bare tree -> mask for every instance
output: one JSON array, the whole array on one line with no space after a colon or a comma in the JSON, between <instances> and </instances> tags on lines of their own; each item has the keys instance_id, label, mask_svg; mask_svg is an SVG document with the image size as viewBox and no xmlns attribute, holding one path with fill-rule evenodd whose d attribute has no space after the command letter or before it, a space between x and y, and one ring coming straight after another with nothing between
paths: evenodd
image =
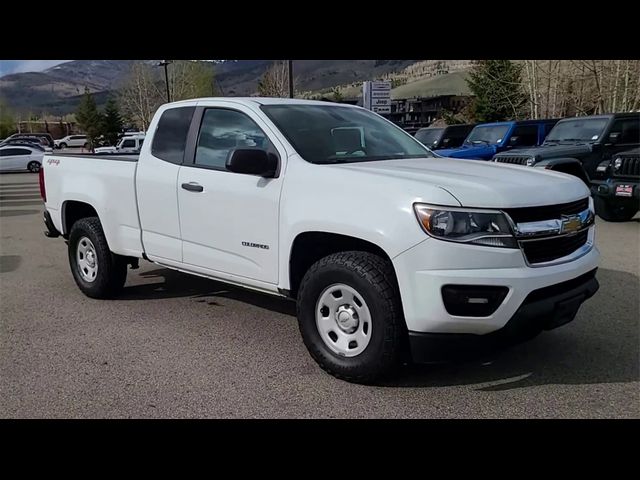
<instances>
[{"instance_id":1,"label":"bare tree","mask_svg":"<svg viewBox=\"0 0 640 480\"><path fill-rule=\"evenodd\" d=\"M640 97L634 93L640 91L640 60L576 60L539 60L537 61L524 61L523 78L523 86L528 95L528 107L530 117L547 116L558 117L634 110L640 102Z\"/></svg>"},{"instance_id":2,"label":"bare tree","mask_svg":"<svg viewBox=\"0 0 640 480\"><path fill-rule=\"evenodd\" d=\"M157 108L163 103L164 97L162 90L158 86L159 81L157 74L150 65L142 62L135 62L132 66L129 75L125 81L124 86L120 89L118 99L123 115L145 132L148 128L149 124Z\"/></svg>"},{"instance_id":3,"label":"bare tree","mask_svg":"<svg viewBox=\"0 0 640 480\"><path fill-rule=\"evenodd\" d=\"M214 82L214 73L212 65L206 62L187 60L179 60L171 63L168 68L169 86L171 100L176 101L194 98L213 96L216 94Z\"/></svg>"},{"instance_id":4,"label":"bare tree","mask_svg":"<svg viewBox=\"0 0 640 480\"><path fill-rule=\"evenodd\" d=\"M166 102L166 88L164 75L161 75L159 70L144 62L135 62L119 93L119 101L123 115L142 129L146 131L155 112L160 105ZM168 68L169 89L171 100L175 101L215 95L213 66L205 62L186 60L172 61Z\"/></svg>"},{"instance_id":5,"label":"bare tree","mask_svg":"<svg viewBox=\"0 0 640 480\"><path fill-rule=\"evenodd\" d=\"M289 82L287 65L285 61L278 61L273 63L263 75L258 84L258 90L261 96L274 97L288 97L288 82Z\"/></svg>"}]
</instances>

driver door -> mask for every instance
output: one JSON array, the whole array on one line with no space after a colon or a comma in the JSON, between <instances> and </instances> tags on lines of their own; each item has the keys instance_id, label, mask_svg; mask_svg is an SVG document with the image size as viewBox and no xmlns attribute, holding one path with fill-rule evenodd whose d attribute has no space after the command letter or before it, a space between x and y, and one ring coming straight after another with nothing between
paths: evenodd
<instances>
[{"instance_id":1,"label":"driver door","mask_svg":"<svg viewBox=\"0 0 640 480\"><path fill-rule=\"evenodd\" d=\"M278 283L278 254L279 200L283 180L281 174L275 178L265 178L255 175L235 173L226 169L226 161L235 148L260 148L274 153L282 160L285 156L285 150L278 140L267 136L269 128L246 107L221 102L219 107L204 107L193 159L186 159L178 174L178 196L180 227L182 238L183 262L189 269L214 276L227 275L246 278L271 284Z\"/></svg>"}]
</instances>

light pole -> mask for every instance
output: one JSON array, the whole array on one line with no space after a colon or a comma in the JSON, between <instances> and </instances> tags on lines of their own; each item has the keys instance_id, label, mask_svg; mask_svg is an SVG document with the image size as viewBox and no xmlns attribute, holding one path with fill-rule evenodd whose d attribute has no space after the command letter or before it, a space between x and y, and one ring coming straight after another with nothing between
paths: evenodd
<instances>
[{"instance_id":1,"label":"light pole","mask_svg":"<svg viewBox=\"0 0 640 480\"><path fill-rule=\"evenodd\" d=\"M294 97L293 76L293 62L292 60L288 60L288 72L289 92L289 97L292 98Z\"/></svg>"},{"instance_id":2,"label":"light pole","mask_svg":"<svg viewBox=\"0 0 640 480\"><path fill-rule=\"evenodd\" d=\"M170 95L168 76L168 71L167 69L168 65L172 63L171 61L167 60L163 60L156 65L158 66L162 66L164 67L165 79L166 86L167 102L169 103L171 102Z\"/></svg>"}]
</instances>

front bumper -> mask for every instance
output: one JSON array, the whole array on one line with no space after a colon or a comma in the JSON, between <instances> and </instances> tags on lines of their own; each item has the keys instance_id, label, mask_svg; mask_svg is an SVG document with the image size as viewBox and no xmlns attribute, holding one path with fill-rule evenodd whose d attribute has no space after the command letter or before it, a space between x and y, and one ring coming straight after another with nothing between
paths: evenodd
<instances>
[{"instance_id":1,"label":"front bumper","mask_svg":"<svg viewBox=\"0 0 640 480\"><path fill-rule=\"evenodd\" d=\"M461 352L472 354L487 348L493 348L531 338L541 331L554 329L567 323L574 319L581 304L597 292L599 285L595 277L596 268L574 279L531 292L504 327L487 335L455 334L409 332L409 343L413 362L422 363L447 359Z\"/></svg>"},{"instance_id":2,"label":"front bumper","mask_svg":"<svg viewBox=\"0 0 640 480\"><path fill-rule=\"evenodd\" d=\"M630 200L640 201L640 182L636 179L613 178L609 178L605 180L592 180L591 191L592 195L610 199L620 200L622 201L632 199ZM616 195L617 187L622 185L627 186L631 186L632 190L631 196L624 196Z\"/></svg>"},{"instance_id":3,"label":"front bumper","mask_svg":"<svg viewBox=\"0 0 640 480\"><path fill-rule=\"evenodd\" d=\"M542 267L531 267L527 265L521 250L460 244L428 238L419 244L395 257L393 261L400 290L404 315L408 330L412 332L443 334L462 334L485 335L505 327L532 292L575 279L597 268L600 254L595 245L585 254L571 261ZM500 305L491 315L483 317L460 316L452 315L447 312L441 292L444 285L503 286L509 288L506 296ZM593 243L595 232L593 225L589 230L589 241Z\"/></svg>"}]
</instances>

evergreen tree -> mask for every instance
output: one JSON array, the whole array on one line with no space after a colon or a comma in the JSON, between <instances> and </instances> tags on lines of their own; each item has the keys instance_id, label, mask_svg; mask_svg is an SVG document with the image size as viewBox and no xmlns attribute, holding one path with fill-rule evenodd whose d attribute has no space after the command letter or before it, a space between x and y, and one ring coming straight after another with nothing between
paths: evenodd
<instances>
[{"instance_id":1,"label":"evergreen tree","mask_svg":"<svg viewBox=\"0 0 640 480\"><path fill-rule=\"evenodd\" d=\"M507 60L483 60L475 62L467 82L471 91L475 96L472 109L476 122L490 122L501 121L518 118L525 103L526 98L522 88L522 66Z\"/></svg>"},{"instance_id":2,"label":"evergreen tree","mask_svg":"<svg viewBox=\"0 0 640 480\"><path fill-rule=\"evenodd\" d=\"M85 94L76 112L76 119L78 124L87 136L88 147L91 151L95 147L97 138L100 136L102 128L102 117L98 111L96 104L91 94L88 89L85 89Z\"/></svg>"},{"instance_id":3,"label":"evergreen tree","mask_svg":"<svg viewBox=\"0 0 640 480\"><path fill-rule=\"evenodd\" d=\"M4 102L0 98L0 139L3 139L8 136L16 132L16 123L15 119L10 111L6 106Z\"/></svg>"},{"instance_id":4,"label":"evergreen tree","mask_svg":"<svg viewBox=\"0 0 640 480\"><path fill-rule=\"evenodd\" d=\"M102 124L102 134L109 145L116 145L123 129L123 120L116 102L114 99L109 99L106 104Z\"/></svg>"}]
</instances>

